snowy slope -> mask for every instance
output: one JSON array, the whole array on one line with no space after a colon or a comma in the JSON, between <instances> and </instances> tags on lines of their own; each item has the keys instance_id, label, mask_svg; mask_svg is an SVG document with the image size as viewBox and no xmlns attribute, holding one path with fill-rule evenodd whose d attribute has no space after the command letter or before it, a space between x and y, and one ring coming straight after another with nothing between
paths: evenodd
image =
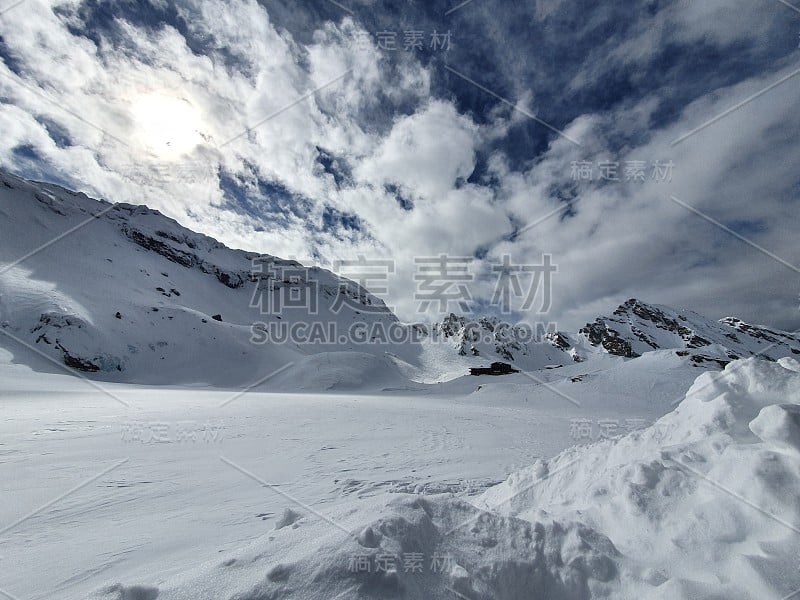
<instances>
[{"instance_id":1,"label":"snowy slope","mask_svg":"<svg viewBox=\"0 0 800 600\"><path fill-rule=\"evenodd\" d=\"M672 353L627 360L607 354L597 359L603 370L573 382L570 376L585 373L585 362L537 373L553 387L548 388L520 373L508 378L463 377L441 385L399 389L380 380L381 393L370 393L371 379L357 393L345 392L344 372L327 371L336 378L330 394L224 390L194 386L154 387L103 382L101 390L74 376L37 373L9 361L9 353L0 349L0 478L5 484L0 520L4 528L43 506L40 511L0 535L0 589L23 599L81 598L121 581L124 588L149 588L269 535L287 507L306 516L297 526L303 529L312 513L283 494L325 515L353 511L363 503L383 503L404 493L452 493L474 495L542 457L550 457L577 442L571 428L575 419L653 422L668 410L697 374ZM221 455L275 487L269 488L220 460ZM277 387L292 384L288 369L271 380ZM87 485L52 505L44 505L92 477ZM576 406L552 390L575 397ZM336 354L307 357L325 362ZM313 549L316 539L305 541ZM364 512L355 517L363 524Z\"/></svg>"},{"instance_id":2,"label":"snowy slope","mask_svg":"<svg viewBox=\"0 0 800 600\"><path fill-rule=\"evenodd\" d=\"M268 256L257 268L267 275L260 277L253 267L254 254L227 248L210 238L185 229L172 220L146 207L101 202L48 185L27 182L3 173L0 178L0 325L5 333L0 342L15 353L17 360L43 370L58 371L52 360L97 379L146 383L199 383L226 386L249 384L281 367L320 352L346 350L383 355L381 344L340 343L339 338L322 343L303 343L305 339L252 342L252 324L333 323L342 333L355 323L400 326L381 301L356 284L322 269L303 270L298 263ZM318 315L309 315L309 309L268 310L293 291L313 298ZM410 345L404 348L404 360L413 362L419 349ZM291 273L284 280L264 283L270 273ZM36 249L74 228L72 232L38 253Z\"/></svg>"}]
</instances>

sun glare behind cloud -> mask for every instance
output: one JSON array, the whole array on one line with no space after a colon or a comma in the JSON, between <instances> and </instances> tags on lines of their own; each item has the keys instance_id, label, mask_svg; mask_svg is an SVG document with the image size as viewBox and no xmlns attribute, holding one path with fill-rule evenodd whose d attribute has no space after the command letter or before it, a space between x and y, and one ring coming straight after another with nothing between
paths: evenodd
<instances>
[{"instance_id":1,"label":"sun glare behind cloud","mask_svg":"<svg viewBox=\"0 0 800 600\"><path fill-rule=\"evenodd\" d=\"M175 160L192 151L202 140L200 133L201 118L196 108L185 99L158 92L150 92L139 96L134 100L131 110L135 128L134 137L146 150L160 159Z\"/></svg>"}]
</instances>

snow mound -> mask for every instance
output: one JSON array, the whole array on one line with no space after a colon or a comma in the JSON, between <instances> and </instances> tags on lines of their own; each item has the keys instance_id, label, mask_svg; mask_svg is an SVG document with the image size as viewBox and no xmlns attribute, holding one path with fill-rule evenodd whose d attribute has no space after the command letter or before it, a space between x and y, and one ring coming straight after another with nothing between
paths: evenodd
<instances>
[{"instance_id":1,"label":"snow mound","mask_svg":"<svg viewBox=\"0 0 800 600\"><path fill-rule=\"evenodd\" d=\"M282 515L275 524L275 530L294 525L298 521L302 518L301 514L287 507L284 511Z\"/></svg>"},{"instance_id":2,"label":"snow mound","mask_svg":"<svg viewBox=\"0 0 800 600\"><path fill-rule=\"evenodd\" d=\"M155 600L159 595L158 588L138 586L126 587L118 584L107 588L107 594L119 600Z\"/></svg>"},{"instance_id":3,"label":"snow mound","mask_svg":"<svg viewBox=\"0 0 800 600\"><path fill-rule=\"evenodd\" d=\"M789 404L765 406L749 426L752 432L765 442L771 442L784 448L796 451L800 449L800 406Z\"/></svg>"},{"instance_id":4,"label":"snow mound","mask_svg":"<svg viewBox=\"0 0 800 600\"><path fill-rule=\"evenodd\" d=\"M276 530L223 560L218 559L166 581L138 582L141 589L157 583L160 600L199 598L300 598L314 600L338 598L478 599L512 600L536 597L550 600L603 598L724 599L781 598L800 589L796 557L800 548L800 453L800 363L788 358L778 363L749 359L732 362L722 373L700 375L677 408L646 429L589 446L576 447L511 475L505 482L490 489L472 503L451 494L378 496L307 516L300 527ZM111 589L134 589L117 587L100 592L99 599L112 599Z\"/></svg>"},{"instance_id":5,"label":"snow mound","mask_svg":"<svg viewBox=\"0 0 800 600\"><path fill-rule=\"evenodd\" d=\"M800 375L797 361L787 358L775 363L753 359L734 361L720 374L705 373L698 378L676 410L664 416L651 427L588 447L571 449L548 461L541 461L486 492L476 503L482 508L529 520L548 518L577 519L607 535L632 566L637 565L642 579L659 587L645 595L656 598L734 598L781 597L800 589L796 558L800 542L800 456L797 451L800 438Z\"/></svg>"},{"instance_id":6,"label":"snow mound","mask_svg":"<svg viewBox=\"0 0 800 600\"><path fill-rule=\"evenodd\" d=\"M407 389L411 386L418 387L401 374L395 363L389 357L350 351L338 351L321 353L305 357L297 361L266 384L271 390L297 392L325 392L378 391L396 389Z\"/></svg>"},{"instance_id":7,"label":"snow mound","mask_svg":"<svg viewBox=\"0 0 800 600\"><path fill-rule=\"evenodd\" d=\"M611 597L619 574L617 562L619 554L607 538L578 523L533 523L479 511L467 502L450 498L427 498L406 495L363 507L357 514L338 513L329 520L341 529L320 521L312 532L283 527L234 555L207 564L159 586L159 599L234 598L241 600L296 598L306 600L330 600L334 598L410 598L422 600L445 598L530 598L530 590L539 590L547 600L565 600ZM366 512L377 514L358 535L344 533ZM122 585L107 588L94 598L112 599Z\"/></svg>"}]
</instances>

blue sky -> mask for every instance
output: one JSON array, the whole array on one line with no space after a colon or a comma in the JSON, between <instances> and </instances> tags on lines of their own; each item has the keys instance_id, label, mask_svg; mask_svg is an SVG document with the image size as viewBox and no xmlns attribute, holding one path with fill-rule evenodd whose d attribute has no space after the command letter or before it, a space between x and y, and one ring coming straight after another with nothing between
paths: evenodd
<instances>
[{"instance_id":1,"label":"blue sky","mask_svg":"<svg viewBox=\"0 0 800 600\"><path fill-rule=\"evenodd\" d=\"M508 254L516 264L538 264L545 253L558 265L548 315L520 315L573 327L631 297L693 309L716 318L729 314L790 329L799 328L798 289L797 199L800 191L797 98L800 91L800 11L779 0L636 1L595 3L586 1L468 2L349 0L229 2L216 1L28 1L0 15L0 158L3 168L113 200L147 204L227 244L326 265L359 255L396 260L387 298L405 318L415 318L415 257L447 254L472 257L474 305L491 309L491 266ZM599 177L602 164L617 166L616 177ZM579 163L591 169L591 178L575 174ZM656 165L667 165L670 173L655 178Z\"/></svg>"}]
</instances>

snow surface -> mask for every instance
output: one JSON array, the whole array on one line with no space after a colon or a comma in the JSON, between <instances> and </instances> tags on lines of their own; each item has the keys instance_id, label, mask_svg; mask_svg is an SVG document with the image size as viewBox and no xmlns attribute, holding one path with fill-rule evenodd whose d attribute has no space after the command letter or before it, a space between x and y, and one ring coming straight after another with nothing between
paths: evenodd
<instances>
[{"instance_id":1,"label":"snow surface","mask_svg":"<svg viewBox=\"0 0 800 600\"><path fill-rule=\"evenodd\" d=\"M36 374L4 358L0 372L3 414L0 473L11 500L0 507L2 522L14 525L0 535L4 591L25 598L302 598L310 600L340 598L780 598L800 587L796 558L800 545L800 365L792 359L734 361L721 374L701 373L679 406L669 413L676 387L687 387L694 372L665 350L633 361L615 360L579 383L550 371L554 388L575 390L579 408L535 382L490 383L469 394L457 388L377 395L248 393L225 405L231 392L105 384L129 409L74 377ZM653 424L622 437L576 446L569 433L572 418L624 418L636 414ZM423 572L406 572L403 561L416 553L425 556ZM181 422L209 435L190 441L178 437ZM23 517L90 478L96 479L15 525ZM160 443L136 430L165 425ZM375 570L393 556L396 570ZM631 383L627 394L619 393L618 379ZM658 388L651 384L673 378L675 385Z\"/></svg>"},{"instance_id":2,"label":"snow surface","mask_svg":"<svg viewBox=\"0 0 800 600\"><path fill-rule=\"evenodd\" d=\"M10 353L0 351L0 476L7 501L0 504L0 523L11 524L124 459L128 461L0 535L1 588L21 598L82 598L110 584L158 586L168 578L267 536L306 531L311 508L324 514L360 510L361 504L383 503L410 493L474 496L512 472L578 442L571 434L574 419L623 421L634 416L651 423L669 409L696 374L671 353L633 362L609 356L604 369L576 382L570 380L585 364L542 372L547 387L520 374L504 379L466 377L439 386L371 393L338 391L334 394L242 392L180 387L153 387L103 383L102 390L76 377L38 373L12 362ZM295 524L273 531L287 508L305 516ZM221 456L277 488L271 490L221 460ZM305 542L309 552L321 540L332 532L316 531ZM135 591L109 593L105 597L138 598ZM620 393L618 379L628 381L633 394ZM223 598L234 594L219 591L194 597ZM667 384L652 387L655 373ZM555 393L569 394L580 407ZM41 556L52 558L43 570Z\"/></svg>"}]
</instances>

